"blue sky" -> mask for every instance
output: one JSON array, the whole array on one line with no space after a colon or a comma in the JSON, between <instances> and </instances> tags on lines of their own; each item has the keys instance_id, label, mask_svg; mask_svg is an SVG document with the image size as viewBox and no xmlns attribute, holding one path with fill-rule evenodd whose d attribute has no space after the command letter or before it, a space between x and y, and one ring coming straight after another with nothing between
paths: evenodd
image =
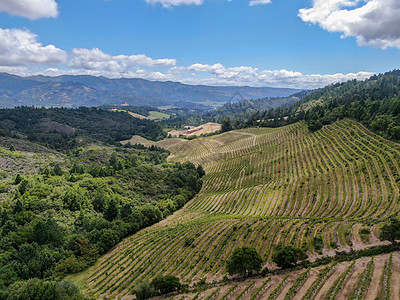
<instances>
[{"instance_id":1,"label":"blue sky","mask_svg":"<svg viewBox=\"0 0 400 300\"><path fill-rule=\"evenodd\" d=\"M400 67L400 4L398 0L258 0L93 0L20 0L18 5L15 0L0 0L0 70L24 76L39 74L51 75L70 74L82 74L101 75L114 78L123 77L138 77L153 80L171 80L194 84L267 86L284 86L300 88L315 88L334 82L354 78L363 79L377 72L383 72Z\"/></svg>"}]
</instances>

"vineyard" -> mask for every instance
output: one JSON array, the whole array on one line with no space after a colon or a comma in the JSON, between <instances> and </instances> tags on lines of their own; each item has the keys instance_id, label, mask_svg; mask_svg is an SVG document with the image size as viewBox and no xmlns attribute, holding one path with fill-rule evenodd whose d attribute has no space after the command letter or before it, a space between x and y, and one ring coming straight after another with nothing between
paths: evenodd
<instances>
[{"instance_id":1,"label":"vineyard","mask_svg":"<svg viewBox=\"0 0 400 300\"><path fill-rule=\"evenodd\" d=\"M258 279L252 279L233 284L224 285L212 288L193 294L179 295L172 299L232 299L236 300L243 299L249 299L253 300L260 299L281 299L285 300L300 299L349 299L353 300L360 299L399 299L400 255L397 253L393 255L382 255L374 257L365 257L352 262L347 262L336 264L331 264L323 267L311 268L299 271L295 271L288 274L274 275ZM396 268L396 273L391 272L392 268Z\"/></svg>"},{"instance_id":2,"label":"vineyard","mask_svg":"<svg viewBox=\"0 0 400 300\"><path fill-rule=\"evenodd\" d=\"M130 297L132 288L138 279L170 274L180 277L182 283L192 284L206 278L207 282L220 281L225 275L225 263L235 248L245 245L254 247L266 260L266 266L274 268L271 258L272 250L279 242L294 245L307 251L310 260L326 255L333 255L338 250L361 249L382 243L377 238L380 225L389 218L398 215L400 210L400 146L373 134L355 121L342 120L311 134L303 122L276 129L249 129L225 133L217 136L173 143L169 148L171 152L170 161L190 161L203 166L206 172L201 192L181 210L165 220L126 239L101 259L88 271L73 278L85 290L96 297ZM274 276L238 284L219 287L191 297L198 299L258 299L390 299L399 298L400 256L396 253L392 256L386 255L367 258Z\"/></svg>"}]
</instances>

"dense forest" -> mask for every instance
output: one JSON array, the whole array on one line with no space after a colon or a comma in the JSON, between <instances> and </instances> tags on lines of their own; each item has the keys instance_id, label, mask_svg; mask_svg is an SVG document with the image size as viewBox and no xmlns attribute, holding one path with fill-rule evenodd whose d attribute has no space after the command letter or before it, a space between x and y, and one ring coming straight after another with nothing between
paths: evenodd
<instances>
[{"instance_id":1,"label":"dense forest","mask_svg":"<svg viewBox=\"0 0 400 300\"><path fill-rule=\"evenodd\" d=\"M140 135L151 140L158 140L165 137L166 134L158 123L152 122L148 120L144 120L133 118L126 112L112 112L95 108L86 108L82 107L77 109L50 108L19 107L14 109L0 109L0 136L4 136L29 140L57 150L66 150L91 143L118 144L119 141L130 138L134 135Z\"/></svg>"},{"instance_id":2,"label":"dense forest","mask_svg":"<svg viewBox=\"0 0 400 300\"><path fill-rule=\"evenodd\" d=\"M102 147L78 148L70 152L63 163L52 163L41 168L40 175L18 175L1 183L0 229L0 299L24 299L23 295L34 289L37 293L53 292L53 299L81 299L79 291L68 282L59 282L65 275L78 272L93 264L100 255L105 253L125 237L134 233L161 220L181 207L199 191L202 185L201 181L204 171L190 163L166 163L168 151L155 147L133 146L135 147Z\"/></svg>"}]
</instances>

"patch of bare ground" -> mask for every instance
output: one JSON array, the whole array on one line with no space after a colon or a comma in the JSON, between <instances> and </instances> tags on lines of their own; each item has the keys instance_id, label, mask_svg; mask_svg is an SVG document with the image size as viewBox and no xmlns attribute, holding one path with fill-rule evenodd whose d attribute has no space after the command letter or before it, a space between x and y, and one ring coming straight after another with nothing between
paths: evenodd
<instances>
[{"instance_id":1,"label":"patch of bare ground","mask_svg":"<svg viewBox=\"0 0 400 300\"><path fill-rule=\"evenodd\" d=\"M347 263L340 264L335 267L335 271L334 272L323 284L320 290L317 294L315 298L316 299L324 299L327 295L329 291L329 290L332 286L343 274L343 273L351 263L349 262L345 262Z\"/></svg>"},{"instance_id":2,"label":"patch of bare ground","mask_svg":"<svg viewBox=\"0 0 400 300\"><path fill-rule=\"evenodd\" d=\"M284 299L286 295L289 291L292 286L293 286L297 279L297 276L300 274L296 272L295 276L289 276L289 277L286 281L280 293L278 294L276 299Z\"/></svg>"},{"instance_id":3,"label":"patch of bare ground","mask_svg":"<svg viewBox=\"0 0 400 300\"><path fill-rule=\"evenodd\" d=\"M354 266L353 271L353 272L347 280L341 288L337 296L337 299L349 299L351 296L362 274L366 268L371 258L367 257L358 260Z\"/></svg>"},{"instance_id":4,"label":"patch of bare ground","mask_svg":"<svg viewBox=\"0 0 400 300\"><path fill-rule=\"evenodd\" d=\"M381 255L383 256L379 256L375 257L374 264L374 269L370 286L366 295L366 300L376 300L379 294L379 293L381 286L381 281L385 266L385 262L389 257L389 255Z\"/></svg>"},{"instance_id":5,"label":"patch of bare ground","mask_svg":"<svg viewBox=\"0 0 400 300\"><path fill-rule=\"evenodd\" d=\"M283 275L281 276L275 276L271 277L271 280L267 285L263 292L259 295L258 299L267 299L271 294L277 287L281 282L282 281L284 276Z\"/></svg>"},{"instance_id":6,"label":"patch of bare ground","mask_svg":"<svg viewBox=\"0 0 400 300\"><path fill-rule=\"evenodd\" d=\"M293 298L293 300L299 300L303 299L309 289L314 283L318 278L318 273L317 269L314 269L310 271L310 274L304 283L299 289L297 293Z\"/></svg>"},{"instance_id":7,"label":"patch of bare ground","mask_svg":"<svg viewBox=\"0 0 400 300\"><path fill-rule=\"evenodd\" d=\"M391 280L391 299L396 299L396 300L400 299L400 258L398 255L394 254L393 255L392 273Z\"/></svg>"},{"instance_id":8,"label":"patch of bare ground","mask_svg":"<svg viewBox=\"0 0 400 300\"><path fill-rule=\"evenodd\" d=\"M213 133L217 132L221 130L221 124L208 122L210 123L207 123L194 128L185 130L173 130L168 132L168 134L174 137L177 137L181 135L188 136L192 136L206 134Z\"/></svg>"}]
</instances>

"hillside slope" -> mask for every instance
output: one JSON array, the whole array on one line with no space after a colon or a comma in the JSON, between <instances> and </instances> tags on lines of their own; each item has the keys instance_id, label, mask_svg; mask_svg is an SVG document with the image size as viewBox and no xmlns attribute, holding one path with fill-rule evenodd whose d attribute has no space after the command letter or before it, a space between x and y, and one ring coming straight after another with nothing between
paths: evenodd
<instances>
[{"instance_id":1,"label":"hillside slope","mask_svg":"<svg viewBox=\"0 0 400 300\"><path fill-rule=\"evenodd\" d=\"M400 210L399 196L400 174L400 146L373 134L355 121L342 120L311 134L304 121L280 128L250 129L225 133L217 136L181 142L169 148L171 152L170 161L189 161L202 164L207 172L201 192L180 211L167 219L126 239L85 273L74 278L85 290L96 297L129 295L134 284L139 278L152 278L159 274L174 274L183 282L191 284L205 277L208 281L221 280L225 274L225 263L235 248L246 244L256 248L266 260L266 266L274 268L270 254L277 243L293 244L306 250L311 260L322 255L332 255L338 250L362 249L367 246L381 244L377 238L379 225L385 220L398 214ZM370 228L371 234L363 241L359 233L360 228ZM314 237L322 239L323 249L315 249ZM189 239L193 241L190 247L184 242Z\"/></svg>"},{"instance_id":2,"label":"hillside slope","mask_svg":"<svg viewBox=\"0 0 400 300\"><path fill-rule=\"evenodd\" d=\"M189 85L176 82L168 82L152 81L136 78L130 78L110 79L105 77L64 75L55 77L43 76L21 77L0 72L0 107L12 107L24 105L63 107L69 107L111 105L119 106L125 104L136 106L150 105L155 106L174 105L186 107L192 107L202 102L212 101L225 103L229 101L233 101L233 97L238 93L245 99L254 99L268 97L288 96L300 91L296 89L284 88L256 87L222 86Z\"/></svg>"}]
</instances>

